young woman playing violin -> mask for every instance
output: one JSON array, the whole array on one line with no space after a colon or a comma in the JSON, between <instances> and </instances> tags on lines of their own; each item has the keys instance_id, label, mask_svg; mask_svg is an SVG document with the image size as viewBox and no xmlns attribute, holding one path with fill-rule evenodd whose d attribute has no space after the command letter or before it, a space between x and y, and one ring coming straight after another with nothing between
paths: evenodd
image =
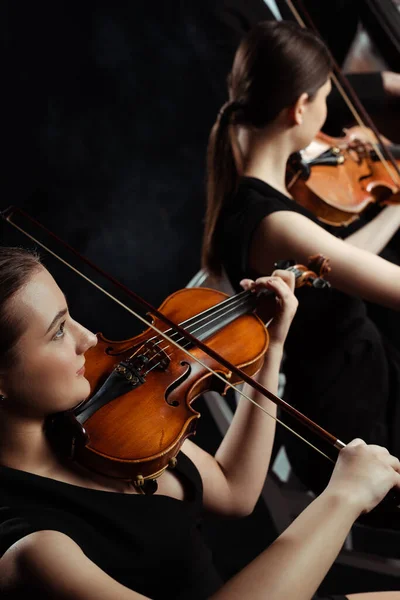
<instances>
[{"instance_id":1,"label":"young woman playing violin","mask_svg":"<svg viewBox=\"0 0 400 600\"><path fill-rule=\"evenodd\" d=\"M400 356L368 317L364 300L400 310L400 268L376 255L400 226L400 206L387 207L372 221L345 241L337 238L308 211L294 202L284 183L289 155L309 145L327 118L326 100L331 88L330 76L331 62L325 46L313 33L292 23L267 21L257 24L238 47L228 80L229 100L222 108L210 136L208 155L208 201L203 248L203 265L217 277L224 269L233 286L245 275L255 278L271 270L280 256L290 257L300 263L319 251L330 259L331 271L327 277L334 289L315 294L304 288L298 291L299 307L285 346L286 400L345 442L359 435L369 442L387 446L393 454L400 457ZM330 475L330 463L294 440L288 446L294 468L309 487L318 492L326 485Z\"/></svg>"},{"instance_id":2,"label":"young woman playing violin","mask_svg":"<svg viewBox=\"0 0 400 600\"><path fill-rule=\"evenodd\" d=\"M97 337L70 316L64 294L36 256L22 249L1 247L0 260L0 597L24 598L27 592L38 592L41 598L68 600L159 598L222 599L245 598L250 600L291 598L296 588L296 600L310 600L335 559L353 523L361 513L371 511L393 487L400 488L400 462L383 447L368 445L358 438L341 450L331 480L325 490L267 550L224 585L220 582L198 528L198 519L202 508L226 516L249 515L259 497L268 468L274 433L274 420L260 417L258 409L245 400L239 405L229 430L214 458L186 439L175 468L160 475L158 491L152 496L138 494L129 483L98 475L71 461L60 458L49 442L44 427L49 415L75 407L91 393L85 374L85 353L96 344ZM277 313L269 327L270 345L257 379L272 391L276 390L284 340L297 307L293 274L278 269L271 277L241 281L244 289L271 289L277 297ZM349 595L349 599L394 600L396 592ZM250 390L249 394L274 415L274 404Z\"/></svg>"}]
</instances>

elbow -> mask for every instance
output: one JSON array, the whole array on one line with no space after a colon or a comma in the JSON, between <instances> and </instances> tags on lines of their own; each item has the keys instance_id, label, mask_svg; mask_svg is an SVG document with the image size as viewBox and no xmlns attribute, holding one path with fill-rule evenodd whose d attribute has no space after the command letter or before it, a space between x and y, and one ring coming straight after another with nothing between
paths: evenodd
<instances>
[{"instance_id":1,"label":"elbow","mask_svg":"<svg viewBox=\"0 0 400 600\"><path fill-rule=\"evenodd\" d=\"M253 513L255 508L255 504L252 505L247 507L240 508L242 509L240 510L239 510L237 514L237 518L243 518L248 517Z\"/></svg>"},{"instance_id":2,"label":"elbow","mask_svg":"<svg viewBox=\"0 0 400 600\"><path fill-rule=\"evenodd\" d=\"M256 506L256 502L252 502L247 499L242 499L242 501L236 502L234 506L231 507L230 514L229 516L233 518L242 518L249 517L253 512Z\"/></svg>"}]
</instances>

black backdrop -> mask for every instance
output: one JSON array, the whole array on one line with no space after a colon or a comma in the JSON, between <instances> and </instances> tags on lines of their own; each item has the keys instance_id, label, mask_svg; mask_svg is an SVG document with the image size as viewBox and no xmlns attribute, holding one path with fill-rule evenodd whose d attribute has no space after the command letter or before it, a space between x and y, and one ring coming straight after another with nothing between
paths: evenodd
<instances>
[{"instance_id":1,"label":"black backdrop","mask_svg":"<svg viewBox=\"0 0 400 600\"><path fill-rule=\"evenodd\" d=\"M157 306L171 292L185 285L198 269L204 209L204 169L207 138L220 100L213 90L202 62L198 60L196 34L189 3L159 1L153 2L3 2L0 9L0 28L5 50L2 89L2 129L3 161L0 208L4 209L11 204L22 208L96 264ZM93 327L93 315L90 309L77 316Z\"/></svg>"}]
</instances>

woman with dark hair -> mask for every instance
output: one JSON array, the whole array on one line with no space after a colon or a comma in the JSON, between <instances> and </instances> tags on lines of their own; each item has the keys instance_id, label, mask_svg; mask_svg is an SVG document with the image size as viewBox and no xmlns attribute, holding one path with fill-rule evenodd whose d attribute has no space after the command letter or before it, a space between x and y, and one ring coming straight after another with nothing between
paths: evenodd
<instances>
[{"instance_id":1,"label":"woman with dark hair","mask_svg":"<svg viewBox=\"0 0 400 600\"><path fill-rule=\"evenodd\" d=\"M286 166L290 155L308 146L322 126L326 117L326 100L331 88L329 56L322 41L311 32L288 22L263 22L255 26L238 48L228 80L229 100L222 108L210 136L208 154L208 199L203 248L203 265L217 277L224 269L233 286L246 274L253 277L271 270L278 259L289 258L303 264L314 254L321 253L330 259L331 269L328 278L334 288L313 294L305 288L298 290L299 308L285 345L286 398L289 402L341 439L349 440L358 435L372 443L385 444L394 455L400 456L400 360L397 351L368 316L365 300L398 311L400 307L400 267L377 256L400 226L400 206L386 207L371 221L344 241L335 237L333 229L320 223L311 212L296 204L285 186ZM290 438L286 444L294 470L308 486L318 493L326 484L330 475L330 463Z\"/></svg>"},{"instance_id":2,"label":"woman with dark hair","mask_svg":"<svg viewBox=\"0 0 400 600\"><path fill-rule=\"evenodd\" d=\"M38 592L41 598L68 600L166 598L227 600L235 598L279 600L296 596L296 600L309 600L334 561L354 521L362 513L371 511L393 487L400 488L400 462L384 448L366 445L361 439L354 440L341 451L328 487L268 549L225 584L220 582L197 526L202 508L226 516L243 516L252 511L262 489L268 466L274 433L274 420L261 418L258 410L248 401L239 404L231 426L214 458L186 439L174 470L163 471L154 495L143 495L127 481L116 480L90 471L71 460L57 454L46 435L46 420L54 413L72 408L89 396L90 388L84 374L85 352L96 343L96 336L71 318L64 294L36 256L20 249L0 247L0 596L20 599L30 592ZM278 269L271 277L241 281L244 289L271 289L278 299L275 317L269 327L270 345L257 379L271 390L276 390L283 344L296 308L293 274ZM349 595L354 600L394 600L398 592ZM245 391L273 415L275 405L249 388Z\"/></svg>"},{"instance_id":3,"label":"woman with dark hair","mask_svg":"<svg viewBox=\"0 0 400 600\"><path fill-rule=\"evenodd\" d=\"M199 60L204 66L208 82L212 85L216 103L222 103L225 96L224 83L231 68L234 55L241 40L257 23L269 20L284 20L297 22L286 0L204 0L200 2L182 2L182 8L186 23L190 28L190 38ZM380 132L395 142L399 142L398 109L400 98L400 72L385 71L346 73L345 76L365 108L372 117ZM335 0L322 4L320 0L303 0L303 4L310 15L322 38L326 43L335 59L341 67L355 36L360 18L364 16L364 2L357 0ZM354 118L340 94L334 87L328 98L328 116L322 131L330 135L341 136L344 128L354 124Z\"/></svg>"}]
</instances>

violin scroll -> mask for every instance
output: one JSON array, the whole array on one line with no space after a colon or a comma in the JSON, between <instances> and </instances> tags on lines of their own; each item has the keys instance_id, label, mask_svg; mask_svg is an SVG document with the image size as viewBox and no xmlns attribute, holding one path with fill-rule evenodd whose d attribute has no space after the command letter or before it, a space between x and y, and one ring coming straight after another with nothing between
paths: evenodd
<instances>
[{"instance_id":1,"label":"violin scroll","mask_svg":"<svg viewBox=\"0 0 400 600\"><path fill-rule=\"evenodd\" d=\"M299 264L295 264L295 260L283 260L275 262L275 268L280 269L285 269L294 272L295 276L295 287L297 288L306 285L312 286L319 289L324 288L329 288L331 284L323 278L331 271L329 260L321 254L310 256L309 258L307 267Z\"/></svg>"}]
</instances>

